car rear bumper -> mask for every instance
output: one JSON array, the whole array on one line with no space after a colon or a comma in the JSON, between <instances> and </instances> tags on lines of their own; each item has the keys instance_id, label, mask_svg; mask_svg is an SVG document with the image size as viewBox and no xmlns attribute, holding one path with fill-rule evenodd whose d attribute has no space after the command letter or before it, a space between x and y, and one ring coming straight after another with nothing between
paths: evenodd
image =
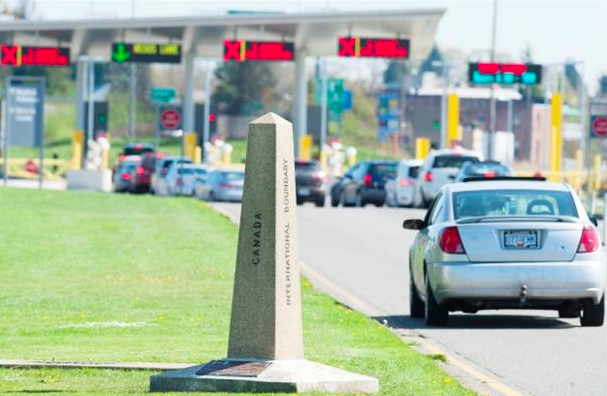
<instances>
[{"instance_id":1,"label":"car rear bumper","mask_svg":"<svg viewBox=\"0 0 607 396\"><path fill-rule=\"evenodd\" d=\"M305 187L307 186L299 187L299 185L296 192L297 194L297 201L315 201L320 199L324 199L325 195L325 191L324 187Z\"/></svg>"},{"instance_id":2,"label":"car rear bumper","mask_svg":"<svg viewBox=\"0 0 607 396\"><path fill-rule=\"evenodd\" d=\"M361 191L362 198L363 198L365 202L381 202L381 203L385 202L386 195L386 191L383 189L365 189Z\"/></svg>"},{"instance_id":3,"label":"car rear bumper","mask_svg":"<svg viewBox=\"0 0 607 396\"><path fill-rule=\"evenodd\" d=\"M242 190L220 190L214 192L215 199L222 201L224 201L241 202L243 194Z\"/></svg>"},{"instance_id":4,"label":"car rear bumper","mask_svg":"<svg viewBox=\"0 0 607 396\"><path fill-rule=\"evenodd\" d=\"M524 295L526 299L547 300L569 300L592 299L595 304L599 302L604 292L605 286L605 265L601 257L593 260L576 260L568 262L490 263L447 262L428 265L428 272L435 297L439 303L445 301L453 299L519 299Z\"/></svg>"}]
</instances>

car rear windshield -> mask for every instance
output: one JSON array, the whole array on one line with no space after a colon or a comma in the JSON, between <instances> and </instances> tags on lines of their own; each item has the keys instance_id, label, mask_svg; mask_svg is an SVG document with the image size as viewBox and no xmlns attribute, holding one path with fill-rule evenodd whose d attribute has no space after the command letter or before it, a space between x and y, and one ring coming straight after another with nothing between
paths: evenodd
<instances>
[{"instance_id":1,"label":"car rear windshield","mask_svg":"<svg viewBox=\"0 0 607 396\"><path fill-rule=\"evenodd\" d=\"M321 169L319 164L317 162L309 161L298 161L296 162L295 163L295 167L296 171L300 171L309 172L318 171Z\"/></svg>"},{"instance_id":2,"label":"car rear windshield","mask_svg":"<svg viewBox=\"0 0 607 396\"><path fill-rule=\"evenodd\" d=\"M154 152L154 148L153 147L145 146L130 146L124 148L123 155L127 156L130 155L140 155L144 153L153 152Z\"/></svg>"},{"instance_id":3,"label":"car rear windshield","mask_svg":"<svg viewBox=\"0 0 607 396\"><path fill-rule=\"evenodd\" d=\"M120 172L130 172L135 168L137 164L134 162L123 162L120 166Z\"/></svg>"},{"instance_id":4,"label":"car rear windshield","mask_svg":"<svg viewBox=\"0 0 607 396\"><path fill-rule=\"evenodd\" d=\"M396 169L397 167L396 163L384 163L380 164L372 164L370 168L370 172L374 178L381 178L385 179L394 178L396 173Z\"/></svg>"},{"instance_id":5,"label":"car rear windshield","mask_svg":"<svg viewBox=\"0 0 607 396\"><path fill-rule=\"evenodd\" d=\"M411 166L409 169L408 176L411 178L417 178L418 176L420 167L418 166Z\"/></svg>"},{"instance_id":6,"label":"car rear windshield","mask_svg":"<svg viewBox=\"0 0 607 396\"><path fill-rule=\"evenodd\" d=\"M466 162L479 162L478 158L472 156L454 155L441 155L434 158L433 168L460 168Z\"/></svg>"},{"instance_id":7,"label":"car rear windshield","mask_svg":"<svg viewBox=\"0 0 607 396\"><path fill-rule=\"evenodd\" d=\"M244 179L244 173L240 172L222 172L221 177L222 180L227 181L239 181Z\"/></svg>"},{"instance_id":8,"label":"car rear windshield","mask_svg":"<svg viewBox=\"0 0 607 396\"><path fill-rule=\"evenodd\" d=\"M206 169L196 168L191 168L187 167L189 168L177 168L177 173L181 175L189 175L193 174L202 175L206 175L207 171Z\"/></svg>"},{"instance_id":9,"label":"car rear windshield","mask_svg":"<svg viewBox=\"0 0 607 396\"><path fill-rule=\"evenodd\" d=\"M502 164L496 163L476 163L465 168L464 173L467 175L482 175L493 172L495 176L507 176L512 175L508 167Z\"/></svg>"},{"instance_id":10,"label":"car rear windshield","mask_svg":"<svg viewBox=\"0 0 607 396\"><path fill-rule=\"evenodd\" d=\"M453 203L454 219L469 217L500 216L565 216L578 217L573 198L569 192L544 190L484 190L480 191L471 191L457 192L453 194Z\"/></svg>"}]
</instances>

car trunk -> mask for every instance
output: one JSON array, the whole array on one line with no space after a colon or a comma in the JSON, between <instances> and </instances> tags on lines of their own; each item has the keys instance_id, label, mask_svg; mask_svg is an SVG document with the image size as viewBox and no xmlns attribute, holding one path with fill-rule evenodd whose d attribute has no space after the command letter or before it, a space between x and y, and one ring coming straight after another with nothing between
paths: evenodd
<instances>
[{"instance_id":1,"label":"car trunk","mask_svg":"<svg viewBox=\"0 0 607 396\"><path fill-rule=\"evenodd\" d=\"M583 225L579 223L540 221L512 221L502 222L458 224L458 229L466 253L471 262L535 262L572 261L577 251L581 236Z\"/></svg>"},{"instance_id":2,"label":"car trunk","mask_svg":"<svg viewBox=\"0 0 607 396\"><path fill-rule=\"evenodd\" d=\"M432 182L439 188L447 184L452 182L459 171L459 168L447 167L449 168L434 168L430 171L432 174Z\"/></svg>"},{"instance_id":3,"label":"car trunk","mask_svg":"<svg viewBox=\"0 0 607 396\"><path fill-rule=\"evenodd\" d=\"M319 170L298 170L296 173L296 183L297 187L316 187L322 185L322 178L315 178L315 176L319 174Z\"/></svg>"}]
</instances>

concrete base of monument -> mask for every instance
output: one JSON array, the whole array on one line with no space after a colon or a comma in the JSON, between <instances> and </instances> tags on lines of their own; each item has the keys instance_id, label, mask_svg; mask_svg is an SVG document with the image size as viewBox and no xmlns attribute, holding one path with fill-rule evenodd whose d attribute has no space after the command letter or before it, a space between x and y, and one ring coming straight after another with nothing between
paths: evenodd
<instances>
[{"instance_id":1,"label":"concrete base of monument","mask_svg":"<svg viewBox=\"0 0 607 396\"><path fill-rule=\"evenodd\" d=\"M377 393L379 389L379 384L377 379L306 360L276 360L272 361L256 360L225 359L183 369L171 371L152 376L150 380L150 392L225 392L274 393L280 392L285 393L319 392L328 393Z\"/></svg>"}]
</instances>

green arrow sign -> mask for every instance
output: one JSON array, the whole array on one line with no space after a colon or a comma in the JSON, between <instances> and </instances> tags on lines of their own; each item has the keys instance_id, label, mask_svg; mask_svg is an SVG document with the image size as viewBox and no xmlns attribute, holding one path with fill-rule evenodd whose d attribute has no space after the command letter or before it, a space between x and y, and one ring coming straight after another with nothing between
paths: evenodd
<instances>
[{"instance_id":1,"label":"green arrow sign","mask_svg":"<svg viewBox=\"0 0 607 396\"><path fill-rule=\"evenodd\" d=\"M122 63L126 61L131 57L131 53L127 50L126 45L125 43L117 43L114 48L114 50L112 53L112 58L115 62L120 63Z\"/></svg>"}]
</instances>

